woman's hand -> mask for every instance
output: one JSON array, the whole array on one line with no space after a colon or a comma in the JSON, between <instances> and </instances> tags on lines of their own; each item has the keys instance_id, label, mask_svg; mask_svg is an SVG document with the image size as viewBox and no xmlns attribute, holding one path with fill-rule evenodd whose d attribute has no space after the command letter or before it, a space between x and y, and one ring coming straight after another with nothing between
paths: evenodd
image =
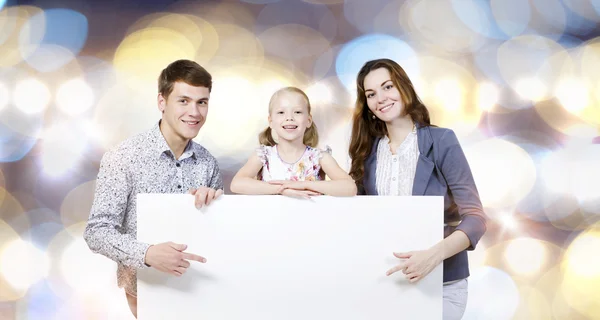
<instances>
[{"instance_id":1,"label":"woman's hand","mask_svg":"<svg viewBox=\"0 0 600 320\"><path fill-rule=\"evenodd\" d=\"M427 250L414 251L403 253L393 253L395 257L403 260L399 265L388 270L386 274L388 276L396 272L401 271L404 273L406 278L412 283L419 281L427 275L438 265L443 261L443 255L435 246Z\"/></svg>"}]
</instances>

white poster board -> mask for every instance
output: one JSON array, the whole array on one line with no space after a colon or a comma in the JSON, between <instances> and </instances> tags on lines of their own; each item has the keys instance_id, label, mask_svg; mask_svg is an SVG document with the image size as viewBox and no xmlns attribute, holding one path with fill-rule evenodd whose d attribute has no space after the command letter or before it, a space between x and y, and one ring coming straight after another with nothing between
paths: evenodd
<instances>
[{"instance_id":1,"label":"white poster board","mask_svg":"<svg viewBox=\"0 0 600 320\"><path fill-rule=\"evenodd\" d=\"M424 319L442 319L442 264L435 269L418 283L409 283L401 271L388 277L385 271L401 262L391 253L426 249L443 239L443 197L361 197L343 198L321 196L306 200L277 196L252 196L226 195L199 211L194 207L192 195L138 194L138 240L154 244L170 241L189 245L187 251L207 258L206 264L194 262L183 276L177 277L150 268L138 271L138 316L140 320L161 319L249 319L272 320L341 319L347 320Z\"/></svg>"}]
</instances>

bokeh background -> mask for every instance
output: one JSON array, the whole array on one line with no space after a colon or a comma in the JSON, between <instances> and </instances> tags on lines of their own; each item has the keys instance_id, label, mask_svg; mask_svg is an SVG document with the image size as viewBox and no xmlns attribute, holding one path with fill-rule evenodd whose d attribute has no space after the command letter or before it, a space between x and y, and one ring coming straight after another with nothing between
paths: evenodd
<instances>
[{"instance_id":1,"label":"bokeh background","mask_svg":"<svg viewBox=\"0 0 600 320\"><path fill-rule=\"evenodd\" d=\"M381 57L395 59L406 69L431 113L434 124L455 129L471 165L490 224L476 251L470 253L471 272L469 302L464 319L600 319L600 37L600 0L378 0L114 1L68 0L16 1L0 0L0 319L132 319L122 291L116 287L115 262L90 252L81 236L89 213L101 154L123 140L154 125L160 116L156 106L157 75L171 60L189 58L205 66L215 78L208 120L197 139L219 159L227 185L257 144L257 133L267 125L267 102L274 90L290 84L305 89L312 101L323 145L330 145L338 162L348 170L348 144L357 70L368 60Z\"/></svg>"}]
</instances>

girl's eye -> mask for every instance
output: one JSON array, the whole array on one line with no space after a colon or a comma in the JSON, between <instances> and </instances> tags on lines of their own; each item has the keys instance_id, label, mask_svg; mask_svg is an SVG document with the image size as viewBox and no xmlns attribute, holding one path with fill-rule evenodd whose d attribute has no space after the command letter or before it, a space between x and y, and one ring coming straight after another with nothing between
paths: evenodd
<instances>
[{"instance_id":1,"label":"girl's eye","mask_svg":"<svg viewBox=\"0 0 600 320\"><path fill-rule=\"evenodd\" d=\"M367 95L367 98L371 98L375 95L372 93L371 93Z\"/></svg>"}]
</instances>

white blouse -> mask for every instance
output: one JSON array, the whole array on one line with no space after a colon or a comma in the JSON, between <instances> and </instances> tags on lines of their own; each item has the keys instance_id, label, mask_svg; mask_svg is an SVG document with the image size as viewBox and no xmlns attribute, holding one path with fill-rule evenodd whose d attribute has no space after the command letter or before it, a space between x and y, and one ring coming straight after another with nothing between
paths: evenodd
<instances>
[{"instance_id":1,"label":"white blouse","mask_svg":"<svg viewBox=\"0 0 600 320\"><path fill-rule=\"evenodd\" d=\"M378 195L407 196L412 195L413 186L417 163L419 155L418 142L416 128L413 128L413 131L409 133L405 139L396 150L395 154L392 154L389 144L390 139L386 136L379 141L377 151L376 184Z\"/></svg>"}]
</instances>

